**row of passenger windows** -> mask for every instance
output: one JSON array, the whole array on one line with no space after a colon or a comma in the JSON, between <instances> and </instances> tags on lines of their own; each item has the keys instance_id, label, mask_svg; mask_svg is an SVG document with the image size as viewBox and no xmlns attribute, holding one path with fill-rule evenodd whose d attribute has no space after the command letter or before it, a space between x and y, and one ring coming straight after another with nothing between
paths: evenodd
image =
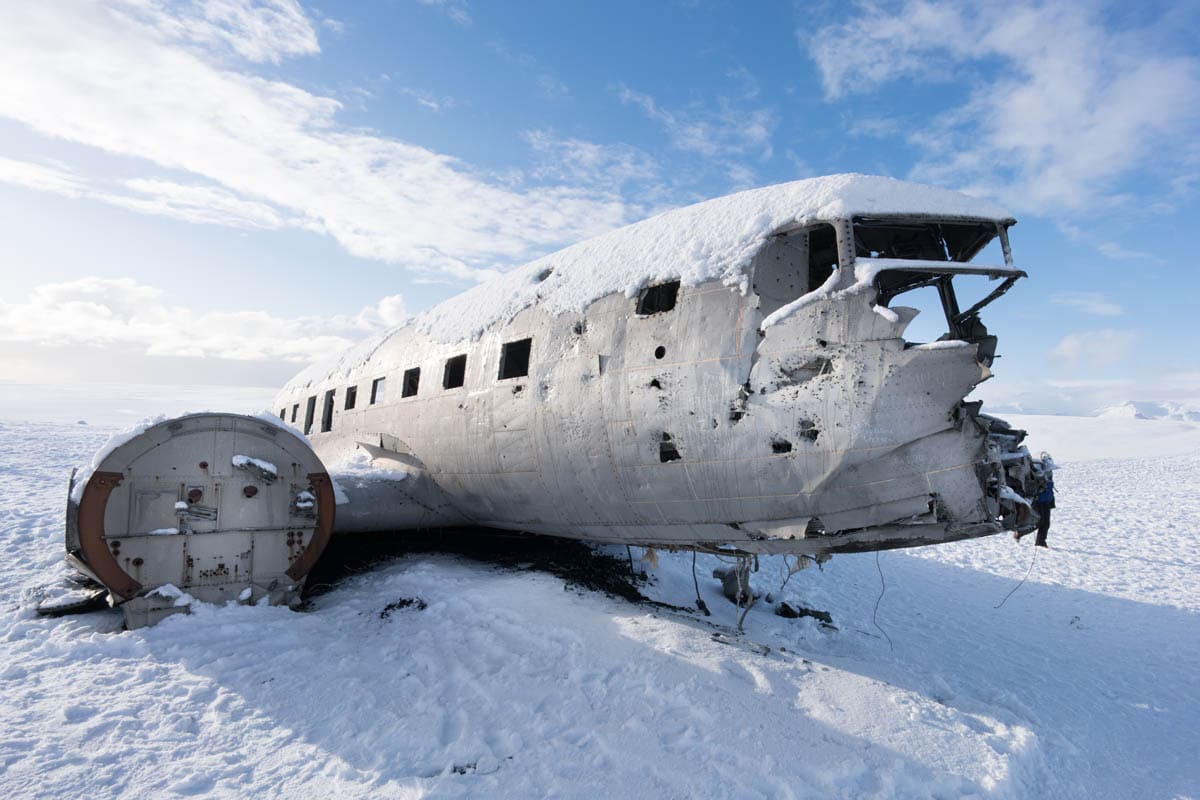
<instances>
[{"instance_id":1,"label":"row of passenger windows","mask_svg":"<svg viewBox=\"0 0 1200 800\"><path fill-rule=\"evenodd\" d=\"M498 380L528 376L532 339L527 338L502 345ZM459 388L465 385L467 354L460 354L447 359L444 363L442 385L444 390ZM320 432L329 432L332 428L336 394L336 388L324 392L320 426ZM401 389L401 399L416 396L419 390L421 373L420 367L413 367L403 373ZM373 379L370 386L369 405L381 404L386 398L387 377ZM317 394L306 398L303 430L306 436L312 432L316 412ZM356 407L358 386L354 385L345 389L344 410L352 410ZM300 411L300 403L291 406L290 422L296 424ZM279 411L279 419L287 421L287 407Z\"/></svg>"}]
</instances>

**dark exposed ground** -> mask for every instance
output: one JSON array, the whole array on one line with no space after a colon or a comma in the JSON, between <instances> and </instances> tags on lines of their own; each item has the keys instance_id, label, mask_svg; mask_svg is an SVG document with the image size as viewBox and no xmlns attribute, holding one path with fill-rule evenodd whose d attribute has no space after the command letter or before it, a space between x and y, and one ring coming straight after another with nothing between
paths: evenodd
<instances>
[{"instance_id":1,"label":"dark exposed ground","mask_svg":"<svg viewBox=\"0 0 1200 800\"><path fill-rule=\"evenodd\" d=\"M318 563L310 573L305 590L306 599L329 592L349 576L365 572L392 561L418 554L437 553L454 555L489 564L501 569L544 571L560 577L570 586L600 592L632 602L652 602L639 591L638 584L646 580L645 573L633 574L626 559L613 556L585 543L564 539L481 528L457 528L432 531L412 531L335 535Z\"/></svg>"}]
</instances>

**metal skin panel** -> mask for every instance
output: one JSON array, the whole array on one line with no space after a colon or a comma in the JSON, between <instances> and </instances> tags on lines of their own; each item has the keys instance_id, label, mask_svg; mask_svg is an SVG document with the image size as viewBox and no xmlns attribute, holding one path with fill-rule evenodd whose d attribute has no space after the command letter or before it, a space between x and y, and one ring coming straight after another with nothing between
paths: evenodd
<instances>
[{"instance_id":1,"label":"metal skin panel","mask_svg":"<svg viewBox=\"0 0 1200 800\"><path fill-rule=\"evenodd\" d=\"M286 408L328 388L357 384L361 398L374 378L387 376L391 393L381 405L335 412L333 432L312 434L312 445L337 475L337 459L387 434L405 443L407 480L392 483L387 494L356 472L339 530L395 530L470 522L597 541L732 548L747 552L820 553L914 545L993 533L1004 529L998 493L1005 476L987 429L961 401L989 372L972 344L911 347L902 336L917 311L897 305L886 314L875 313L875 288L855 283L851 268L835 273L838 287L766 329L759 295L716 282L680 288L674 310L638 316L637 298L615 293L597 300L581 315L552 316L535 305L469 343L438 344L414 329L400 329L360 366L338 380L282 394L274 405ZM500 380L498 374L501 345L527 336L533 338L529 376ZM440 386L444 359L465 352L468 357L466 386L449 391ZM398 387L403 370L418 366L423 378L418 396L400 399ZM770 239L754 263L803 263ZM849 221L833 219L843 264L854 263ZM770 312L792 286L775 279ZM664 461L664 433L680 459Z\"/></svg>"}]
</instances>

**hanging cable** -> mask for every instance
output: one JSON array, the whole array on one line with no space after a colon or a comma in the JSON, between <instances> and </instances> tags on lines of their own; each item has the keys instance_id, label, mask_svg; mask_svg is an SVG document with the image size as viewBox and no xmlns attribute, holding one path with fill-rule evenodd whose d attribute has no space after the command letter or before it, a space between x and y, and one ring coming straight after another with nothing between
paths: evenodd
<instances>
[{"instance_id":1,"label":"hanging cable","mask_svg":"<svg viewBox=\"0 0 1200 800\"><path fill-rule=\"evenodd\" d=\"M1002 607L1013 594L1024 584L1031 573L1036 561L1037 552L1039 548L1035 545L1033 548L1034 553L1029 567L1025 575L1021 580L1004 598L998 605L993 606L994 610Z\"/></svg>"},{"instance_id":2,"label":"hanging cable","mask_svg":"<svg viewBox=\"0 0 1200 800\"><path fill-rule=\"evenodd\" d=\"M881 584L881 590L874 607L872 618L873 625L876 627L888 642L890 650L894 652L894 646L892 641L887 633L877 622L877 614L879 606L886 590L886 586L880 563L880 550L875 550L875 561Z\"/></svg>"},{"instance_id":3,"label":"hanging cable","mask_svg":"<svg viewBox=\"0 0 1200 800\"><path fill-rule=\"evenodd\" d=\"M710 612L700 595L696 570L696 551L693 549L692 569L694 586L696 593L696 601L697 609L702 612L705 616L710 616Z\"/></svg>"}]
</instances>

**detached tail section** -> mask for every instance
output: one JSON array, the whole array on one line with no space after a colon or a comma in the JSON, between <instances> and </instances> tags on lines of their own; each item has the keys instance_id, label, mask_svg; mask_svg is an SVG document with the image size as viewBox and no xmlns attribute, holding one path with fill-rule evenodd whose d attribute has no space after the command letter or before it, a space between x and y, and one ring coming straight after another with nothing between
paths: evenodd
<instances>
[{"instance_id":1,"label":"detached tail section","mask_svg":"<svg viewBox=\"0 0 1200 800\"><path fill-rule=\"evenodd\" d=\"M128 628L152 624L170 614L185 610L190 600L298 605L305 578L324 550L334 527L335 499L332 481L308 443L290 430L261 418L208 412L162 421L97 455L92 473L73 478L67 510L66 543L68 562L107 590L109 605L122 607Z\"/></svg>"}]
</instances>

